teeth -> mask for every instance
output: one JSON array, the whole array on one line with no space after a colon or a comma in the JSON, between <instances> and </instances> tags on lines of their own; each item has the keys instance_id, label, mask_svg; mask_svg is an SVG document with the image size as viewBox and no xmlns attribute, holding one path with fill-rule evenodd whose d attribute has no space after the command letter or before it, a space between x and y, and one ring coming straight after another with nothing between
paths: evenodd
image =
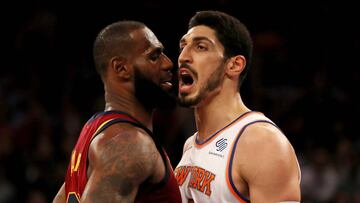
<instances>
[{"instance_id":1,"label":"teeth","mask_svg":"<svg viewBox=\"0 0 360 203\"><path fill-rule=\"evenodd\" d=\"M171 85L172 85L172 83L168 81L163 81L165 82L161 82L162 84Z\"/></svg>"}]
</instances>

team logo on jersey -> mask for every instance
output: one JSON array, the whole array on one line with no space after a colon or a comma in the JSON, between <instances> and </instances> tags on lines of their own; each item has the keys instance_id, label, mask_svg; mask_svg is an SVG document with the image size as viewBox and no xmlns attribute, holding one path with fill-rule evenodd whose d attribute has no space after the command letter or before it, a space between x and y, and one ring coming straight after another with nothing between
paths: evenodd
<instances>
[{"instance_id":1,"label":"team logo on jersey","mask_svg":"<svg viewBox=\"0 0 360 203\"><path fill-rule=\"evenodd\" d=\"M211 195L211 183L215 178L216 175L211 172L199 167L195 166L180 166L175 169L175 177L178 183L181 187L187 178L189 174L190 176L190 180L188 186L189 188L193 188L209 196Z\"/></svg>"},{"instance_id":2,"label":"team logo on jersey","mask_svg":"<svg viewBox=\"0 0 360 203\"><path fill-rule=\"evenodd\" d=\"M75 149L72 153L71 162L71 175L75 172L77 172L78 171L81 159L81 153L77 153Z\"/></svg>"},{"instance_id":3,"label":"team logo on jersey","mask_svg":"<svg viewBox=\"0 0 360 203\"><path fill-rule=\"evenodd\" d=\"M221 152L222 151L226 148L228 144L227 143L227 139L223 138L222 138L216 142L216 146L217 148L216 150Z\"/></svg>"}]
</instances>

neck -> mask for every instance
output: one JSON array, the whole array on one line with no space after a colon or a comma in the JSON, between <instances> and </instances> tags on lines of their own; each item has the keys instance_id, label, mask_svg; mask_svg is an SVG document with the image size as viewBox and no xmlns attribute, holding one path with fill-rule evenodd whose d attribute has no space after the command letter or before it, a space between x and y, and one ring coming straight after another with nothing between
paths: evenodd
<instances>
[{"instance_id":1,"label":"neck","mask_svg":"<svg viewBox=\"0 0 360 203\"><path fill-rule=\"evenodd\" d=\"M129 114L135 118L152 131L153 130L152 125L152 119L153 109L147 109L136 99L134 95L126 91L123 91L118 89L114 89L108 88L105 84L105 111L108 111L113 110L125 112Z\"/></svg>"},{"instance_id":2,"label":"neck","mask_svg":"<svg viewBox=\"0 0 360 203\"><path fill-rule=\"evenodd\" d=\"M195 116L196 124L198 131L198 138L200 142L205 140L216 132L221 129L241 115L249 110L244 104L240 96L239 92L234 92L230 93L223 89L220 93L214 96L203 103L195 108Z\"/></svg>"}]
</instances>

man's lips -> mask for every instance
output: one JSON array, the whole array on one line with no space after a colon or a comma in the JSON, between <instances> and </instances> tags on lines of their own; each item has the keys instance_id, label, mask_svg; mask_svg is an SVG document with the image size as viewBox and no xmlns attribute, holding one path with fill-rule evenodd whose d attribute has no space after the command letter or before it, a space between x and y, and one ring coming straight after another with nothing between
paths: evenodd
<instances>
[{"instance_id":1,"label":"man's lips","mask_svg":"<svg viewBox=\"0 0 360 203\"><path fill-rule=\"evenodd\" d=\"M160 84L162 88L168 91L172 89L173 85L171 82L172 81L163 81L165 82L161 82Z\"/></svg>"},{"instance_id":2,"label":"man's lips","mask_svg":"<svg viewBox=\"0 0 360 203\"><path fill-rule=\"evenodd\" d=\"M163 88L163 89L167 90L171 90L173 86L173 77L172 73L168 73L167 75L162 78L160 83Z\"/></svg>"}]
</instances>

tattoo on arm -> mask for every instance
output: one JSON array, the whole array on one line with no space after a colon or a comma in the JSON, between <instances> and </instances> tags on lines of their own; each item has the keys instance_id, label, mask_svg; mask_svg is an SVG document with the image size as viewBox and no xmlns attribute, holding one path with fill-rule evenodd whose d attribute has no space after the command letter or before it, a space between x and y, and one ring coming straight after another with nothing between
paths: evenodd
<instances>
[{"instance_id":1,"label":"tattoo on arm","mask_svg":"<svg viewBox=\"0 0 360 203\"><path fill-rule=\"evenodd\" d=\"M88 181L90 199L94 202L101 202L106 200L116 201L133 202L135 198L139 185L152 175L154 161L157 151L155 147L148 139L144 139L145 136L132 135L123 133L120 135L115 136L110 140L106 141L101 147L99 151L97 152L96 165L93 172Z\"/></svg>"}]
</instances>

